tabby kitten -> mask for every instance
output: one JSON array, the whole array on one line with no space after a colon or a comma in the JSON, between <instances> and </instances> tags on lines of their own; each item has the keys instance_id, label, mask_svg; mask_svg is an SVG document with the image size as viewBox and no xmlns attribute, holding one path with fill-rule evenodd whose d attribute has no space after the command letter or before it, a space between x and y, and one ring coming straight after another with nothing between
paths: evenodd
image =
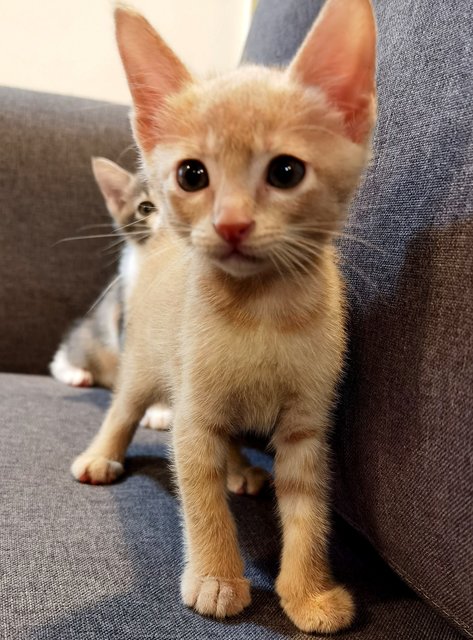
<instances>
[{"instance_id":1,"label":"tabby kitten","mask_svg":"<svg viewBox=\"0 0 473 640\"><path fill-rule=\"evenodd\" d=\"M370 137L375 117L375 26L370 0L329 0L288 69L282 70L248 66L206 81L197 81L141 15L121 7L116 10L117 39L134 102L133 128L150 184L158 191L165 224L149 242L147 255L131 297L125 349L114 401L97 436L72 465L72 474L83 483L109 483L123 473L124 456L143 408L152 401L169 401L174 408L173 448L185 526L185 568L180 587L184 603L202 614L224 617L236 614L250 603L250 590L237 544L237 531L226 500L225 477L228 465L236 469L240 464L234 438L248 429L270 437L275 451L275 485L283 532L283 551L276 589L286 614L303 631L334 632L349 625L355 616L352 597L331 575L327 554L329 527L327 440L336 385L342 369L345 349L344 294L332 240L344 222L350 200L369 157Z\"/></svg>"},{"instance_id":2,"label":"tabby kitten","mask_svg":"<svg viewBox=\"0 0 473 640\"><path fill-rule=\"evenodd\" d=\"M121 347L125 308L135 279L144 246L157 224L157 210L151 199L149 190L139 176L130 173L108 159L98 157L92 159L93 172L116 228L125 241L121 254L119 270L119 276L114 279L100 296L92 311L83 318L75 322L63 340L50 364L50 371L54 377L64 383L73 386L84 387L97 385L112 389L115 383Z\"/></svg>"}]
</instances>

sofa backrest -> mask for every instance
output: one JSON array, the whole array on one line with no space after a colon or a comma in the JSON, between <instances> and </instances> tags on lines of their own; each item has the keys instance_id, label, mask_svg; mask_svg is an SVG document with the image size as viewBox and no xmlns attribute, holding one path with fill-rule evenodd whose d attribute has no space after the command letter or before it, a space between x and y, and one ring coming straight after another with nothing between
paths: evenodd
<instances>
[{"instance_id":1,"label":"sofa backrest","mask_svg":"<svg viewBox=\"0 0 473 640\"><path fill-rule=\"evenodd\" d=\"M107 253L106 248L113 242L113 238L61 241L72 236L98 235L112 232L109 226L93 226L109 223L110 219L92 174L91 155L102 155L129 166L134 160L126 107L88 100L0 87L0 138L2 142L0 167L0 371L35 373L44 373L62 335L72 320L83 315L91 305L115 269L116 253Z\"/></svg>"}]
</instances>

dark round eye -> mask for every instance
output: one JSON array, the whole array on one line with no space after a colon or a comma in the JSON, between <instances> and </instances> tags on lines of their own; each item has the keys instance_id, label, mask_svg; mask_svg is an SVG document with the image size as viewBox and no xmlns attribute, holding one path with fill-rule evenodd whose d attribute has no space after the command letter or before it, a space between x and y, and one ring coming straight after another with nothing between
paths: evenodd
<instances>
[{"instance_id":1,"label":"dark round eye","mask_svg":"<svg viewBox=\"0 0 473 640\"><path fill-rule=\"evenodd\" d=\"M190 159L181 162L177 170L177 179L178 183L183 190L190 192L201 190L205 188L209 185L209 179L207 171L203 163L198 160Z\"/></svg>"},{"instance_id":2,"label":"dark round eye","mask_svg":"<svg viewBox=\"0 0 473 640\"><path fill-rule=\"evenodd\" d=\"M156 211L156 207L155 206L152 202L148 201L142 201L138 206L138 211L141 215L146 216L147 216Z\"/></svg>"},{"instance_id":3,"label":"dark round eye","mask_svg":"<svg viewBox=\"0 0 473 640\"><path fill-rule=\"evenodd\" d=\"M279 189L286 189L293 188L301 182L305 174L305 165L301 160L289 155L281 155L272 159L268 167L266 180L270 185Z\"/></svg>"}]
</instances>

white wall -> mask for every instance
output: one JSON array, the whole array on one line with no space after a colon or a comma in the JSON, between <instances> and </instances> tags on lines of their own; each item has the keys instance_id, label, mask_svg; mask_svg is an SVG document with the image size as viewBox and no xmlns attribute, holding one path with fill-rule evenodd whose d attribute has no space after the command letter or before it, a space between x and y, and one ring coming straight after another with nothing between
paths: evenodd
<instances>
[{"instance_id":1,"label":"white wall","mask_svg":"<svg viewBox=\"0 0 473 640\"><path fill-rule=\"evenodd\" d=\"M130 99L113 37L112 4L111 0L0 0L0 84L127 103ZM193 72L203 74L233 68L238 62L249 25L253 2L249 0L129 0L128 4L132 5L145 15Z\"/></svg>"}]
</instances>

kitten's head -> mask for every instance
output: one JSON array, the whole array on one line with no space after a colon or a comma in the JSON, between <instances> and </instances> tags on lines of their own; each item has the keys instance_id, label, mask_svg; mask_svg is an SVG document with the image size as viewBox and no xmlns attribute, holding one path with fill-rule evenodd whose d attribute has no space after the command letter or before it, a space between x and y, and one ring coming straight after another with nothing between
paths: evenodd
<instances>
[{"instance_id":1,"label":"kitten's head","mask_svg":"<svg viewBox=\"0 0 473 640\"><path fill-rule=\"evenodd\" d=\"M110 160L100 157L92 157L92 167L95 179L104 198L108 210L115 224L117 230L121 232L128 241L143 245L157 228L158 220L158 212L155 202L156 198L152 196L151 191L140 178L138 174L132 174Z\"/></svg>"},{"instance_id":2,"label":"kitten's head","mask_svg":"<svg viewBox=\"0 0 473 640\"><path fill-rule=\"evenodd\" d=\"M302 270L316 262L326 243L330 242L345 217L348 204L367 160L371 133L375 117L375 25L370 0L327 0L326 5L288 69L280 70L261 67L243 67L223 76L203 81L195 80L171 50L138 13L122 8L116 10L117 39L134 102L133 126L151 184L161 193L164 215L195 251L204 256L207 263L239 278L267 272L279 273Z\"/></svg>"}]
</instances>

